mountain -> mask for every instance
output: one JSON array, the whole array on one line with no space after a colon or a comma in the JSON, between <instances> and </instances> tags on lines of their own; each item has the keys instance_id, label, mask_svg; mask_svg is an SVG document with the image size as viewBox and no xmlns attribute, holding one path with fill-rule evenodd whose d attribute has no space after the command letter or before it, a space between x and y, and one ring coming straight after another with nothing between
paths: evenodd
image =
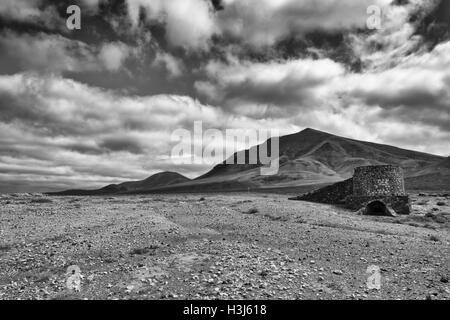
<instances>
[{"instance_id":1,"label":"mountain","mask_svg":"<svg viewBox=\"0 0 450 320\"><path fill-rule=\"evenodd\" d=\"M309 128L294 134L280 137L279 142L280 168L276 176L260 176L260 165L234 165L224 162L216 166L210 171L189 183L189 185L207 185L210 189L213 185L233 182L249 189L272 188L290 188L300 186L326 184L344 180L352 176L355 167L368 165L391 164L398 165L403 168L406 177L428 173L438 174L442 172L442 168L449 160L443 157L415 151L407 150L387 145L368 142L347 138ZM243 151L247 159L250 150ZM260 146L250 148L258 150ZM232 156L237 157L238 152Z\"/></svg>"},{"instance_id":2,"label":"mountain","mask_svg":"<svg viewBox=\"0 0 450 320\"><path fill-rule=\"evenodd\" d=\"M134 181L126 182L119 184L112 184L96 190L69 190L61 192L51 193L48 194L55 195L102 195L107 194L126 193L130 193L142 191L151 190L157 189L169 186L169 185L178 184L190 181L190 179L178 173L174 172L162 172L153 175L144 180L138 181Z\"/></svg>"},{"instance_id":3,"label":"mountain","mask_svg":"<svg viewBox=\"0 0 450 320\"><path fill-rule=\"evenodd\" d=\"M260 175L261 164L226 164L226 160L219 164L203 175L193 180L187 178L176 173L160 173L142 181L132 182L127 182L117 185L111 185L101 189L92 191L83 191L87 194L128 193L153 192L190 192L260 190L297 190L308 191L312 188L348 179L352 176L355 167L369 165L391 164L400 166L404 169L405 177L405 184L408 189L445 189L450 190L450 158L414 151L399 148L392 146L356 140L308 128L297 133L279 137L279 170L276 175L266 176ZM249 152L258 151L261 145L257 145L247 150L240 151L231 156L235 159L242 154L248 159ZM272 142L269 138L268 148L270 151Z\"/></svg>"}]
</instances>

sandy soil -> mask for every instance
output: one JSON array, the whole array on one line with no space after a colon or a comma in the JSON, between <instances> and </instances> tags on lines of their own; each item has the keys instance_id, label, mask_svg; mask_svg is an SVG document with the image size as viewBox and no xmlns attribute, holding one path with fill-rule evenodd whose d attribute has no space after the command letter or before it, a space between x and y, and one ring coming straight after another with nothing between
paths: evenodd
<instances>
[{"instance_id":1,"label":"sandy soil","mask_svg":"<svg viewBox=\"0 0 450 320\"><path fill-rule=\"evenodd\" d=\"M352 212L334 206L287 200L287 196L272 194L253 194L242 193L219 195L154 195L119 197L62 197L48 198L36 195L0 195L0 299L361 299L450 299L450 196L446 194L413 194L414 214L397 218L358 216ZM366 283L369 275L366 271L371 264L381 268L381 290L368 290ZM73 265L78 266L81 271L80 291L68 289L66 270Z\"/></svg>"}]
</instances>

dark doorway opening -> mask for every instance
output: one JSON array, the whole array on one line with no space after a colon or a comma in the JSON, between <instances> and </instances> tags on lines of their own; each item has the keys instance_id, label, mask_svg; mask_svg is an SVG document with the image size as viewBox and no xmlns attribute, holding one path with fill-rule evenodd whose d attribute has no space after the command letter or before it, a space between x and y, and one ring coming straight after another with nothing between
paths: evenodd
<instances>
[{"instance_id":1,"label":"dark doorway opening","mask_svg":"<svg viewBox=\"0 0 450 320\"><path fill-rule=\"evenodd\" d=\"M382 201L377 200L369 203L366 207L366 214L368 215L387 216L391 216L392 214L388 208Z\"/></svg>"}]
</instances>

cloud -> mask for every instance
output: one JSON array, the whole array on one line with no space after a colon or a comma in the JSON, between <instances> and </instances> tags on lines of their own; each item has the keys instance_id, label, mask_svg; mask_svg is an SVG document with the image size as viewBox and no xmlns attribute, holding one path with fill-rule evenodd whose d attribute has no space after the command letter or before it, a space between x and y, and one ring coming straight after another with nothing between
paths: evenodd
<instances>
[{"instance_id":1,"label":"cloud","mask_svg":"<svg viewBox=\"0 0 450 320\"><path fill-rule=\"evenodd\" d=\"M157 22L165 24L166 37L169 43L175 46L183 47L189 49L204 49L208 47L208 43L210 39L216 32L214 20L214 14L212 5L209 1L201 0L173 0L169 1L161 0L127 0L128 13L132 23L135 28L139 25L141 9L145 11L147 21L153 22Z\"/></svg>"},{"instance_id":2,"label":"cloud","mask_svg":"<svg viewBox=\"0 0 450 320\"><path fill-rule=\"evenodd\" d=\"M355 103L361 103L370 107L380 108L380 114L384 119L393 118L407 122L413 122L421 124L433 125L445 131L450 132L450 47L450 40L437 46L429 53L418 53L404 59L402 63L392 68L377 72L349 75L335 86L344 95Z\"/></svg>"},{"instance_id":3,"label":"cloud","mask_svg":"<svg viewBox=\"0 0 450 320\"><path fill-rule=\"evenodd\" d=\"M35 34L19 33L9 30L5 30L0 35L0 47L1 51L0 56L1 60L0 65L3 69L10 70L10 72L30 71L30 70L55 73L70 72L79 73L83 72L107 70L113 72L119 71L127 59L131 57L137 57L139 54L139 47L131 47L121 41L100 43L99 45L89 45L82 41L70 39L58 34L49 34L41 32Z\"/></svg>"},{"instance_id":4,"label":"cloud","mask_svg":"<svg viewBox=\"0 0 450 320\"><path fill-rule=\"evenodd\" d=\"M219 6L207 0L174 0L170 1L156 0L127 0L128 14L134 28L138 27L141 20L141 11L145 12L146 21L159 23L165 25L166 37L170 44L190 49L207 49L213 36L231 37L244 43L257 47L264 47L272 45L292 34L303 35L309 32L319 30L333 31L340 30L349 30L353 28L364 28L368 17L367 10L369 5L387 6L392 0L323 0L319 6L315 0L306 0L302 1L292 0L275 1L269 0L248 0L244 1L232 0L223 0ZM215 11L220 6L223 10Z\"/></svg>"},{"instance_id":5,"label":"cloud","mask_svg":"<svg viewBox=\"0 0 450 320\"><path fill-rule=\"evenodd\" d=\"M94 14L98 12L100 3L105 1L107 0L80 0L81 2L81 4L82 10L87 8L87 9L91 11L91 14Z\"/></svg>"},{"instance_id":6,"label":"cloud","mask_svg":"<svg viewBox=\"0 0 450 320\"><path fill-rule=\"evenodd\" d=\"M155 58L153 62L153 66L162 66L168 71L169 75L170 78L174 78L178 77L182 75L185 67L184 66L183 62L172 55L168 53L160 51L157 51Z\"/></svg>"},{"instance_id":7,"label":"cloud","mask_svg":"<svg viewBox=\"0 0 450 320\"><path fill-rule=\"evenodd\" d=\"M198 92L202 94L211 101L234 107L234 111L239 113L239 109L247 112L252 109L250 103L259 104L268 112L264 112L264 116L270 116L268 110L277 111L271 116L286 116L282 109L295 109L311 107L311 103L315 102L316 92L324 85L346 73L342 65L328 59L315 60L311 59L295 59L279 61L261 62L241 61L231 57L228 62L212 61L203 69L209 81L198 81L195 85ZM257 108L261 110L261 106Z\"/></svg>"},{"instance_id":8,"label":"cloud","mask_svg":"<svg viewBox=\"0 0 450 320\"><path fill-rule=\"evenodd\" d=\"M170 1L154 0L127 0L128 15L135 29L140 25L143 16L151 24L155 23L164 26L167 41L174 46L181 47L191 50L204 50L211 47L214 38L225 43L237 43L241 50L258 50L264 52L288 39L308 44L310 35L316 33L339 35L345 35L345 41L350 41L356 55L361 58L366 66L379 67L391 63L414 50L422 43L422 37L416 33L421 21L411 19L421 13L423 17L439 4L439 0L413 0L400 4L391 0L322 0L319 5L316 0L283 0L279 1L265 0L222 0L219 5L206 0L174 0ZM371 14L367 9L371 6L378 6L382 12L381 21L383 27L379 30L367 30L367 23ZM321 49L312 47L305 51L310 53ZM219 6L221 10L215 11Z\"/></svg>"},{"instance_id":9,"label":"cloud","mask_svg":"<svg viewBox=\"0 0 450 320\"><path fill-rule=\"evenodd\" d=\"M176 124L184 121L188 122L198 119L211 122L219 121L220 117L218 113L214 108L202 105L197 101L189 97L166 95L159 95L144 97L123 96L112 92L88 86L75 81L64 79L58 76L39 76L31 74L18 74L11 76L0 76L0 91L2 112L0 116L3 121L24 121L30 125L37 123L38 127L45 126L46 131L59 135L73 134L78 135L87 135L102 132L116 132L121 128L135 130L144 130L169 128Z\"/></svg>"},{"instance_id":10,"label":"cloud","mask_svg":"<svg viewBox=\"0 0 450 320\"><path fill-rule=\"evenodd\" d=\"M138 140L132 137L126 137L128 136L121 137L114 136L105 139L99 143L99 146L106 149L110 151L125 151L134 154L141 154L145 152Z\"/></svg>"},{"instance_id":11,"label":"cloud","mask_svg":"<svg viewBox=\"0 0 450 320\"><path fill-rule=\"evenodd\" d=\"M224 9L218 12L218 23L220 30L253 46L269 46L292 34L299 36L315 30L325 30L329 31L348 30L358 28L365 28L368 16L367 11L368 5L386 6L391 0L324 0L319 3L314 0L305 0L301 1L293 0L272 1L268 0L250 0L246 1L232 0L222 0Z\"/></svg>"},{"instance_id":12,"label":"cloud","mask_svg":"<svg viewBox=\"0 0 450 320\"><path fill-rule=\"evenodd\" d=\"M2 0L0 3L0 18L8 22L19 22L29 24L37 27L44 26L50 29L58 30L62 32L67 31L66 26L66 15L60 16L59 11L60 8L68 7L71 5L79 5L84 16L97 14L99 12L100 4L108 0L79 0L65 1L43 0Z\"/></svg>"},{"instance_id":13,"label":"cloud","mask_svg":"<svg viewBox=\"0 0 450 320\"><path fill-rule=\"evenodd\" d=\"M20 20L24 20L30 18L34 19L38 18L41 12L38 7L43 2L40 1L16 0L5 0L0 3L0 14L3 18L7 18Z\"/></svg>"},{"instance_id":14,"label":"cloud","mask_svg":"<svg viewBox=\"0 0 450 320\"><path fill-rule=\"evenodd\" d=\"M384 6L382 11L383 15L381 21L381 29L374 30L370 34L362 33L352 33L349 37L354 52L359 58L367 70L377 70L386 69L401 63L404 58L420 49L424 43L424 39L416 33L421 20L413 21L412 16L420 14L425 15L433 10L439 2L439 0L432 0L428 1L418 0L412 0L401 6L397 5Z\"/></svg>"},{"instance_id":15,"label":"cloud","mask_svg":"<svg viewBox=\"0 0 450 320\"><path fill-rule=\"evenodd\" d=\"M51 35L43 33L33 34L19 34L9 30L5 30L0 35L0 44L2 61L9 63L5 68L14 68L13 71L34 70L57 72L64 71L71 71L76 72L97 69L96 58L90 47L81 41L71 40L60 35Z\"/></svg>"},{"instance_id":16,"label":"cloud","mask_svg":"<svg viewBox=\"0 0 450 320\"><path fill-rule=\"evenodd\" d=\"M54 6L47 6L45 0L2 0L0 3L0 18L9 22L13 21L18 22L27 23L38 26L38 25L45 26L49 28L55 28L60 29L63 25L65 28L65 21L61 19Z\"/></svg>"},{"instance_id":17,"label":"cloud","mask_svg":"<svg viewBox=\"0 0 450 320\"><path fill-rule=\"evenodd\" d=\"M100 60L108 71L115 71L119 70L122 66L124 62L130 54L130 48L122 42L115 43L107 43L103 44L101 48L98 56Z\"/></svg>"}]
</instances>

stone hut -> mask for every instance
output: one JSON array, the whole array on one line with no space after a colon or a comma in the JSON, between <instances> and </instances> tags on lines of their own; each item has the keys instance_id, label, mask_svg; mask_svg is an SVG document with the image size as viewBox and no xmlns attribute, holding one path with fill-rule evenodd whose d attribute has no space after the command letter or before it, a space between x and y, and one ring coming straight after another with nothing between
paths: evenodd
<instances>
[{"instance_id":1,"label":"stone hut","mask_svg":"<svg viewBox=\"0 0 450 320\"><path fill-rule=\"evenodd\" d=\"M411 210L410 200L405 191L403 173L401 167L390 165L380 165L378 166L365 166L355 168L353 179L353 194L346 197L345 202L347 207L351 209L357 210L362 208L364 214L371 214L388 215L394 212L398 214L409 214Z\"/></svg>"},{"instance_id":2,"label":"stone hut","mask_svg":"<svg viewBox=\"0 0 450 320\"><path fill-rule=\"evenodd\" d=\"M384 215L409 214L411 210L411 206L409 197L405 191L403 173L401 167L390 165L379 165L375 166L365 166L355 168L354 174L353 178L311 192L291 199L331 204L342 204L353 210L360 210L360 213L371 215Z\"/></svg>"}]
</instances>

